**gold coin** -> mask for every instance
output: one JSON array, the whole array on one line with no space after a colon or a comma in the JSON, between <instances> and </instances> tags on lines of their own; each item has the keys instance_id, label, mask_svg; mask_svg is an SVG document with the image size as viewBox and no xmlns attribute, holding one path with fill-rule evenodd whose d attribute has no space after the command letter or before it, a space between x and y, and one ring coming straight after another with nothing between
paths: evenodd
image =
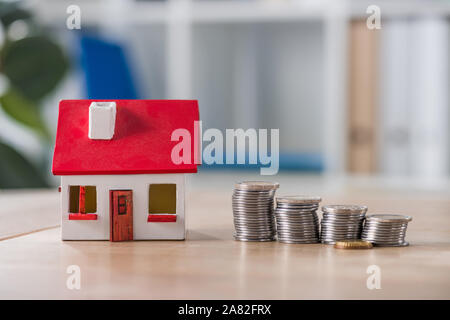
<instances>
[{"instance_id":1,"label":"gold coin","mask_svg":"<svg viewBox=\"0 0 450 320\"><path fill-rule=\"evenodd\" d=\"M334 244L334 248L341 249L369 249L373 248L373 246L371 242L360 240L349 240L345 241L338 241Z\"/></svg>"}]
</instances>

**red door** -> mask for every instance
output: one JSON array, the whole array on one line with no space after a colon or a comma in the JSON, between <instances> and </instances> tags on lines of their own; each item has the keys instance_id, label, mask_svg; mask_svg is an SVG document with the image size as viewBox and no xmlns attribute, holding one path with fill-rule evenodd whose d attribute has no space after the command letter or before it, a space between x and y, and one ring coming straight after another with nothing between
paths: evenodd
<instances>
[{"instance_id":1,"label":"red door","mask_svg":"<svg viewBox=\"0 0 450 320\"><path fill-rule=\"evenodd\" d=\"M110 235L110 241L126 241L133 240L133 215L132 190L110 190L110 216L111 220Z\"/></svg>"}]
</instances>

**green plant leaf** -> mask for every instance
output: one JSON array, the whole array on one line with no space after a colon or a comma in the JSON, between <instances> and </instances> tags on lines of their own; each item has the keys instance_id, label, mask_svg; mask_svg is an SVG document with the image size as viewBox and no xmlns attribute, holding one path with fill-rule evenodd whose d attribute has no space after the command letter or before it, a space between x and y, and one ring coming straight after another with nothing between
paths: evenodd
<instances>
[{"instance_id":1,"label":"green plant leaf","mask_svg":"<svg viewBox=\"0 0 450 320\"><path fill-rule=\"evenodd\" d=\"M30 13L27 11L21 8L19 8L17 3L0 3L0 20L3 24L4 26L8 26L13 22L17 20L28 20L32 18Z\"/></svg>"},{"instance_id":2,"label":"green plant leaf","mask_svg":"<svg viewBox=\"0 0 450 320\"><path fill-rule=\"evenodd\" d=\"M17 90L9 89L0 99L0 104L5 113L17 121L31 128L46 138L51 137L39 113L39 108L30 101L18 93Z\"/></svg>"},{"instance_id":3,"label":"green plant leaf","mask_svg":"<svg viewBox=\"0 0 450 320\"><path fill-rule=\"evenodd\" d=\"M21 92L24 96L33 101L40 100L54 89L63 77L68 68L68 61L59 46L48 38L43 36L34 36L6 43L0 55L0 61L1 71L7 76L14 87Z\"/></svg>"},{"instance_id":4,"label":"green plant leaf","mask_svg":"<svg viewBox=\"0 0 450 320\"><path fill-rule=\"evenodd\" d=\"M25 158L15 150L9 146L1 142L0 143L0 188L27 188L48 187L48 184L37 169Z\"/></svg>"}]
</instances>

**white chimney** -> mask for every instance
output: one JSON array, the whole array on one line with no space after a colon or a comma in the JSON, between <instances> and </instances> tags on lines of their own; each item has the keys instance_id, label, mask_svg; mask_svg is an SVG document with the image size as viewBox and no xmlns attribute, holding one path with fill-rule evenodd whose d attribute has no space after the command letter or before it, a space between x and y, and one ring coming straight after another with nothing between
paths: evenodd
<instances>
[{"instance_id":1,"label":"white chimney","mask_svg":"<svg viewBox=\"0 0 450 320\"><path fill-rule=\"evenodd\" d=\"M116 110L116 102L92 102L89 108L89 133L88 135L90 139L109 140L113 138L115 128Z\"/></svg>"}]
</instances>

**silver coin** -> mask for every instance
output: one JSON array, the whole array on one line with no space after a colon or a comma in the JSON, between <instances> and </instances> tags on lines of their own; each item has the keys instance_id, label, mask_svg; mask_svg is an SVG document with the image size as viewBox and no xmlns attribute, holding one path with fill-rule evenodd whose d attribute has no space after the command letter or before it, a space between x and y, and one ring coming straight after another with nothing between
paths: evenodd
<instances>
[{"instance_id":1,"label":"silver coin","mask_svg":"<svg viewBox=\"0 0 450 320\"><path fill-rule=\"evenodd\" d=\"M284 233L301 234L312 234L316 235L317 234L316 230L312 229L306 230L307 229L301 230L295 230L283 228L277 228L277 233L279 234Z\"/></svg>"},{"instance_id":2,"label":"silver coin","mask_svg":"<svg viewBox=\"0 0 450 320\"><path fill-rule=\"evenodd\" d=\"M254 239L250 238L242 237L235 236L234 239L238 241L253 242L269 242L277 240L274 238L268 238Z\"/></svg>"},{"instance_id":3,"label":"silver coin","mask_svg":"<svg viewBox=\"0 0 450 320\"><path fill-rule=\"evenodd\" d=\"M275 221L275 217L269 216L271 215L255 214L254 215L248 214L243 215L237 214L234 215L234 220L241 220L246 221L244 220L261 221Z\"/></svg>"},{"instance_id":4,"label":"silver coin","mask_svg":"<svg viewBox=\"0 0 450 320\"><path fill-rule=\"evenodd\" d=\"M327 220L347 221L358 220L364 220L364 215L328 215L324 214L326 215L322 215L322 219Z\"/></svg>"},{"instance_id":5,"label":"silver coin","mask_svg":"<svg viewBox=\"0 0 450 320\"><path fill-rule=\"evenodd\" d=\"M277 223L284 224L317 224L317 220L311 219L291 219L276 217L276 219Z\"/></svg>"},{"instance_id":6,"label":"silver coin","mask_svg":"<svg viewBox=\"0 0 450 320\"><path fill-rule=\"evenodd\" d=\"M232 202L233 204L250 205L263 205L272 206L274 203L269 199L238 199L232 198Z\"/></svg>"},{"instance_id":7,"label":"silver coin","mask_svg":"<svg viewBox=\"0 0 450 320\"><path fill-rule=\"evenodd\" d=\"M247 204L236 203L232 203L234 209L236 210L240 209L242 210L261 209L272 210L274 209L272 205L271 204L267 204L261 203L255 204L245 203Z\"/></svg>"},{"instance_id":8,"label":"silver coin","mask_svg":"<svg viewBox=\"0 0 450 320\"><path fill-rule=\"evenodd\" d=\"M405 242L400 243L396 244L382 244L374 243L374 246L385 247L402 247L409 246L409 243L405 241Z\"/></svg>"},{"instance_id":9,"label":"silver coin","mask_svg":"<svg viewBox=\"0 0 450 320\"><path fill-rule=\"evenodd\" d=\"M319 238L317 237L312 237L308 238L304 237L296 237L286 236L288 237L282 236L277 236L278 241L295 241L299 243L302 242L306 243L307 242L316 242L316 244L319 240Z\"/></svg>"},{"instance_id":10,"label":"silver coin","mask_svg":"<svg viewBox=\"0 0 450 320\"><path fill-rule=\"evenodd\" d=\"M244 230L240 229L236 229L235 232L237 234L241 234L239 235L246 234L250 234L256 236L263 236L275 234L275 230L273 229L256 230L248 229Z\"/></svg>"},{"instance_id":11,"label":"silver coin","mask_svg":"<svg viewBox=\"0 0 450 320\"><path fill-rule=\"evenodd\" d=\"M275 235L275 230L260 230L256 231L248 230L235 230L235 234L238 235L245 235L255 237L265 237Z\"/></svg>"},{"instance_id":12,"label":"silver coin","mask_svg":"<svg viewBox=\"0 0 450 320\"><path fill-rule=\"evenodd\" d=\"M361 235L361 239L373 241L382 242L403 242L404 240L404 236L398 237L372 237L364 235Z\"/></svg>"},{"instance_id":13,"label":"silver coin","mask_svg":"<svg viewBox=\"0 0 450 320\"><path fill-rule=\"evenodd\" d=\"M364 229L368 231L372 231L389 232L389 233L396 232L402 232L407 230L407 226L391 227L376 227L368 226L364 225Z\"/></svg>"},{"instance_id":14,"label":"silver coin","mask_svg":"<svg viewBox=\"0 0 450 320\"><path fill-rule=\"evenodd\" d=\"M253 225L243 224L241 225L235 225L235 231L241 231L246 232L244 231L249 231L262 230L260 231L267 230L271 230L275 231L276 229L275 227L270 225L263 226Z\"/></svg>"},{"instance_id":15,"label":"silver coin","mask_svg":"<svg viewBox=\"0 0 450 320\"><path fill-rule=\"evenodd\" d=\"M408 222L412 220L412 217L403 215L383 214L373 214L367 216L364 225L363 231L361 235L361 238L371 242L379 246L404 246L408 244L405 239Z\"/></svg>"},{"instance_id":16,"label":"silver coin","mask_svg":"<svg viewBox=\"0 0 450 320\"><path fill-rule=\"evenodd\" d=\"M312 206L303 206L291 205L276 203L277 204L277 208L286 210L290 210L294 211L298 210L311 211L309 212L317 210L320 207L316 205Z\"/></svg>"},{"instance_id":17,"label":"silver coin","mask_svg":"<svg viewBox=\"0 0 450 320\"><path fill-rule=\"evenodd\" d=\"M375 220L375 221L391 223L392 222L410 222L413 218L410 216L394 214L371 214L366 217L366 219L371 220Z\"/></svg>"},{"instance_id":18,"label":"silver coin","mask_svg":"<svg viewBox=\"0 0 450 320\"><path fill-rule=\"evenodd\" d=\"M325 236L330 235L330 236L345 235L358 235L362 234L358 231L331 231L321 230L321 234Z\"/></svg>"},{"instance_id":19,"label":"silver coin","mask_svg":"<svg viewBox=\"0 0 450 320\"><path fill-rule=\"evenodd\" d=\"M405 234L401 234L383 235L376 235L364 233L362 233L361 236L366 238L381 239L403 239L405 236Z\"/></svg>"},{"instance_id":20,"label":"silver coin","mask_svg":"<svg viewBox=\"0 0 450 320\"><path fill-rule=\"evenodd\" d=\"M298 232L282 230L277 230L277 235L280 236L288 236L298 238L318 238L319 236L317 232Z\"/></svg>"},{"instance_id":21,"label":"silver coin","mask_svg":"<svg viewBox=\"0 0 450 320\"><path fill-rule=\"evenodd\" d=\"M279 183L275 182L261 181L244 181L235 184L235 190L237 190L242 191L240 190L249 191L262 191L275 190L279 188Z\"/></svg>"},{"instance_id":22,"label":"silver coin","mask_svg":"<svg viewBox=\"0 0 450 320\"><path fill-rule=\"evenodd\" d=\"M318 223L319 219L318 218L312 215L304 215L286 214L282 214L276 213L275 216L277 219L289 221L317 221Z\"/></svg>"},{"instance_id":23,"label":"silver coin","mask_svg":"<svg viewBox=\"0 0 450 320\"><path fill-rule=\"evenodd\" d=\"M269 228L274 228L275 224L269 223L257 223L247 222L243 223L239 222L235 222L235 227L246 228L246 227L250 228L254 228L258 227L262 228L266 228L271 227Z\"/></svg>"},{"instance_id":24,"label":"silver coin","mask_svg":"<svg viewBox=\"0 0 450 320\"><path fill-rule=\"evenodd\" d=\"M358 230L344 230L340 231L332 230L334 231L325 230L321 229L321 234L324 235L361 235L361 232Z\"/></svg>"},{"instance_id":25,"label":"silver coin","mask_svg":"<svg viewBox=\"0 0 450 320\"><path fill-rule=\"evenodd\" d=\"M312 224L295 224L297 225L282 223L277 223L277 229L299 230L315 230L315 224L311 223Z\"/></svg>"},{"instance_id":26,"label":"silver coin","mask_svg":"<svg viewBox=\"0 0 450 320\"><path fill-rule=\"evenodd\" d=\"M254 215L256 216L250 215L235 215L234 218L235 221L244 221L242 222L249 221L259 222L270 221L274 221L276 220L272 217L263 215Z\"/></svg>"},{"instance_id":27,"label":"silver coin","mask_svg":"<svg viewBox=\"0 0 450 320\"><path fill-rule=\"evenodd\" d=\"M319 198L315 197L311 199L304 197L286 197L286 199L281 197L279 202L277 200L275 212L277 232L277 238L279 242L288 243L319 243L319 221L317 213Z\"/></svg>"},{"instance_id":28,"label":"silver coin","mask_svg":"<svg viewBox=\"0 0 450 320\"><path fill-rule=\"evenodd\" d=\"M240 241L271 241L275 240L276 233L275 218L273 211L274 207L274 199L275 191L278 187L277 183L257 182L245 182L237 184L232 196L233 221L235 230L234 235L234 239Z\"/></svg>"},{"instance_id":29,"label":"silver coin","mask_svg":"<svg viewBox=\"0 0 450 320\"><path fill-rule=\"evenodd\" d=\"M282 234L278 234L277 237L277 239L293 240L298 241L317 241L320 239L316 236L310 236L300 235Z\"/></svg>"},{"instance_id":30,"label":"silver coin","mask_svg":"<svg viewBox=\"0 0 450 320\"><path fill-rule=\"evenodd\" d=\"M323 214L322 215L320 234L321 242L327 244L333 244L337 241L359 239L363 228L363 224L367 207L365 206L343 205L335 205L331 206L326 206L322 207Z\"/></svg>"},{"instance_id":31,"label":"silver coin","mask_svg":"<svg viewBox=\"0 0 450 320\"><path fill-rule=\"evenodd\" d=\"M277 225L283 226L296 227L306 227L315 226L318 224L314 221L295 221L283 220L277 219L276 221Z\"/></svg>"},{"instance_id":32,"label":"silver coin","mask_svg":"<svg viewBox=\"0 0 450 320\"><path fill-rule=\"evenodd\" d=\"M270 213L265 214L259 213L251 214L249 213L245 214L235 213L234 216L237 219L248 219L259 220L264 219L268 220L269 219L273 220L275 218L271 216Z\"/></svg>"},{"instance_id":33,"label":"silver coin","mask_svg":"<svg viewBox=\"0 0 450 320\"><path fill-rule=\"evenodd\" d=\"M362 238L358 235L356 234L352 234L334 235L336 234L331 235L321 234L320 237L322 239L336 240L347 239L360 239Z\"/></svg>"},{"instance_id":34,"label":"silver coin","mask_svg":"<svg viewBox=\"0 0 450 320\"><path fill-rule=\"evenodd\" d=\"M309 242L316 242L316 244L319 240L318 237L312 237L308 238L304 237L297 237L281 236L277 236L277 239L280 241L294 241L299 243L303 242L304 243Z\"/></svg>"},{"instance_id":35,"label":"silver coin","mask_svg":"<svg viewBox=\"0 0 450 320\"><path fill-rule=\"evenodd\" d=\"M337 214L346 214L358 212L363 213L367 212L367 206L353 205L328 205L322 207L322 211L325 212Z\"/></svg>"},{"instance_id":36,"label":"silver coin","mask_svg":"<svg viewBox=\"0 0 450 320\"><path fill-rule=\"evenodd\" d=\"M280 239L280 237L290 238L294 238L299 240L304 239L315 239L319 237L315 234L302 234L294 233L278 232L277 230L277 235Z\"/></svg>"},{"instance_id":37,"label":"silver coin","mask_svg":"<svg viewBox=\"0 0 450 320\"><path fill-rule=\"evenodd\" d=\"M337 216L339 215L322 215L322 219L324 220L337 221L351 221L355 220L357 221L364 220L364 216L362 215L343 215Z\"/></svg>"},{"instance_id":38,"label":"silver coin","mask_svg":"<svg viewBox=\"0 0 450 320\"><path fill-rule=\"evenodd\" d=\"M231 199L235 202L256 202L260 201L266 203L275 203L273 199L273 195L255 196L250 196L252 197L246 196L245 197L234 194Z\"/></svg>"},{"instance_id":39,"label":"silver coin","mask_svg":"<svg viewBox=\"0 0 450 320\"><path fill-rule=\"evenodd\" d=\"M281 233L277 233L277 237L280 238L289 238L299 240L305 240L318 239L318 236L315 234L299 234L287 233L283 233L279 232Z\"/></svg>"},{"instance_id":40,"label":"silver coin","mask_svg":"<svg viewBox=\"0 0 450 320\"><path fill-rule=\"evenodd\" d=\"M321 202L321 197L315 196L297 195L293 195L295 196L285 196L277 197L276 201L282 203L295 204L317 204Z\"/></svg>"},{"instance_id":41,"label":"silver coin","mask_svg":"<svg viewBox=\"0 0 450 320\"><path fill-rule=\"evenodd\" d=\"M252 238L256 239L263 238L271 238L275 236L275 233L268 232L248 233L250 232L244 233L240 232L236 232L235 235L235 236L239 237Z\"/></svg>"},{"instance_id":42,"label":"silver coin","mask_svg":"<svg viewBox=\"0 0 450 320\"><path fill-rule=\"evenodd\" d=\"M281 211L285 211L294 212L298 211L299 212L315 212L317 209L317 207L308 208L306 207L292 207L281 206L277 205L277 209Z\"/></svg>"},{"instance_id":43,"label":"silver coin","mask_svg":"<svg viewBox=\"0 0 450 320\"><path fill-rule=\"evenodd\" d=\"M250 216L273 216L273 215L272 211L263 209L259 210L254 209L244 210L236 209L232 211L235 215Z\"/></svg>"},{"instance_id":44,"label":"silver coin","mask_svg":"<svg viewBox=\"0 0 450 320\"><path fill-rule=\"evenodd\" d=\"M299 228L290 228L277 226L276 230L278 231L276 232L281 232L286 231L284 232L301 233L312 233L316 234L317 232L317 230L312 226L308 228L306 227L301 229Z\"/></svg>"},{"instance_id":45,"label":"silver coin","mask_svg":"<svg viewBox=\"0 0 450 320\"><path fill-rule=\"evenodd\" d=\"M325 235L321 234L320 237L320 239L325 240L331 240L329 241L338 240L350 240L355 239L353 240L360 239L362 238L358 235Z\"/></svg>"},{"instance_id":46,"label":"silver coin","mask_svg":"<svg viewBox=\"0 0 450 320\"><path fill-rule=\"evenodd\" d=\"M366 228L379 229L405 229L407 228L407 224L392 224L386 225L384 224L376 225L368 223L365 223Z\"/></svg>"},{"instance_id":47,"label":"silver coin","mask_svg":"<svg viewBox=\"0 0 450 320\"><path fill-rule=\"evenodd\" d=\"M293 219L278 217L276 217L276 219L277 223L282 224L294 225L298 225L311 224L318 225L318 221L314 219L310 218L301 219L297 218L291 218Z\"/></svg>"},{"instance_id":48,"label":"silver coin","mask_svg":"<svg viewBox=\"0 0 450 320\"><path fill-rule=\"evenodd\" d=\"M236 224L235 227L236 230L240 229L244 231L249 230L275 230L275 228L271 225L260 225L256 224L252 225L246 224Z\"/></svg>"},{"instance_id":49,"label":"silver coin","mask_svg":"<svg viewBox=\"0 0 450 320\"><path fill-rule=\"evenodd\" d=\"M279 239L283 238L284 239L294 239L299 241L304 240L302 241L309 240L315 240L320 238L316 235L311 235L293 234L277 233L278 240Z\"/></svg>"},{"instance_id":50,"label":"silver coin","mask_svg":"<svg viewBox=\"0 0 450 320\"><path fill-rule=\"evenodd\" d=\"M234 223L238 225L275 225L274 221L270 220L259 220L243 219L237 220L239 219L234 219Z\"/></svg>"},{"instance_id":51,"label":"silver coin","mask_svg":"<svg viewBox=\"0 0 450 320\"><path fill-rule=\"evenodd\" d=\"M368 223L366 223L364 224L367 229L402 229L406 229L407 228L407 224L396 224L386 225L382 224L380 225L376 225Z\"/></svg>"},{"instance_id":52,"label":"silver coin","mask_svg":"<svg viewBox=\"0 0 450 320\"><path fill-rule=\"evenodd\" d=\"M386 237L393 236L403 236L407 233L405 232L368 232L367 230L363 230L363 234L370 236Z\"/></svg>"},{"instance_id":53,"label":"silver coin","mask_svg":"<svg viewBox=\"0 0 450 320\"><path fill-rule=\"evenodd\" d=\"M400 237L394 238L395 237L389 238L378 238L361 236L361 239L369 241L384 243L389 243L404 242L404 237Z\"/></svg>"},{"instance_id":54,"label":"silver coin","mask_svg":"<svg viewBox=\"0 0 450 320\"><path fill-rule=\"evenodd\" d=\"M363 219L350 219L346 220L334 219L323 219L322 218L321 223L326 224L363 224Z\"/></svg>"},{"instance_id":55,"label":"silver coin","mask_svg":"<svg viewBox=\"0 0 450 320\"><path fill-rule=\"evenodd\" d=\"M247 210L236 209L232 211L235 213L233 214L247 216L245 215L252 216L266 216L270 217L273 216L273 212L270 210L263 209L259 210L254 209L256 210L251 209Z\"/></svg>"},{"instance_id":56,"label":"silver coin","mask_svg":"<svg viewBox=\"0 0 450 320\"><path fill-rule=\"evenodd\" d=\"M237 224L274 224L275 222L274 220L270 220L265 218L256 219L258 218L238 218L236 217L232 220Z\"/></svg>"},{"instance_id":57,"label":"silver coin","mask_svg":"<svg viewBox=\"0 0 450 320\"><path fill-rule=\"evenodd\" d=\"M342 222L338 222L324 221L322 220L320 224L324 227L338 228L351 227L363 227L363 224L360 222L346 222L348 223Z\"/></svg>"},{"instance_id":58,"label":"silver coin","mask_svg":"<svg viewBox=\"0 0 450 320\"><path fill-rule=\"evenodd\" d=\"M243 221L241 222L249 221L258 222L271 221L275 221L274 218L269 217L261 215L259 216L252 216L248 215L242 216L235 215L234 217L234 221Z\"/></svg>"},{"instance_id":59,"label":"silver coin","mask_svg":"<svg viewBox=\"0 0 450 320\"><path fill-rule=\"evenodd\" d=\"M360 226L331 226L321 225L321 230L331 232L350 232L361 231L364 229Z\"/></svg>"},{"instance_id":60,"label":"silver coin","mask_svg":"<svg viewBox=\"0 0 450 320\"><path fill-rule=\"evenodd\" d=\"M304 241L288 240L278 239L279 242L289 244L315 244L319 242L317 241Z\"/></svg>"}]
</instances>

